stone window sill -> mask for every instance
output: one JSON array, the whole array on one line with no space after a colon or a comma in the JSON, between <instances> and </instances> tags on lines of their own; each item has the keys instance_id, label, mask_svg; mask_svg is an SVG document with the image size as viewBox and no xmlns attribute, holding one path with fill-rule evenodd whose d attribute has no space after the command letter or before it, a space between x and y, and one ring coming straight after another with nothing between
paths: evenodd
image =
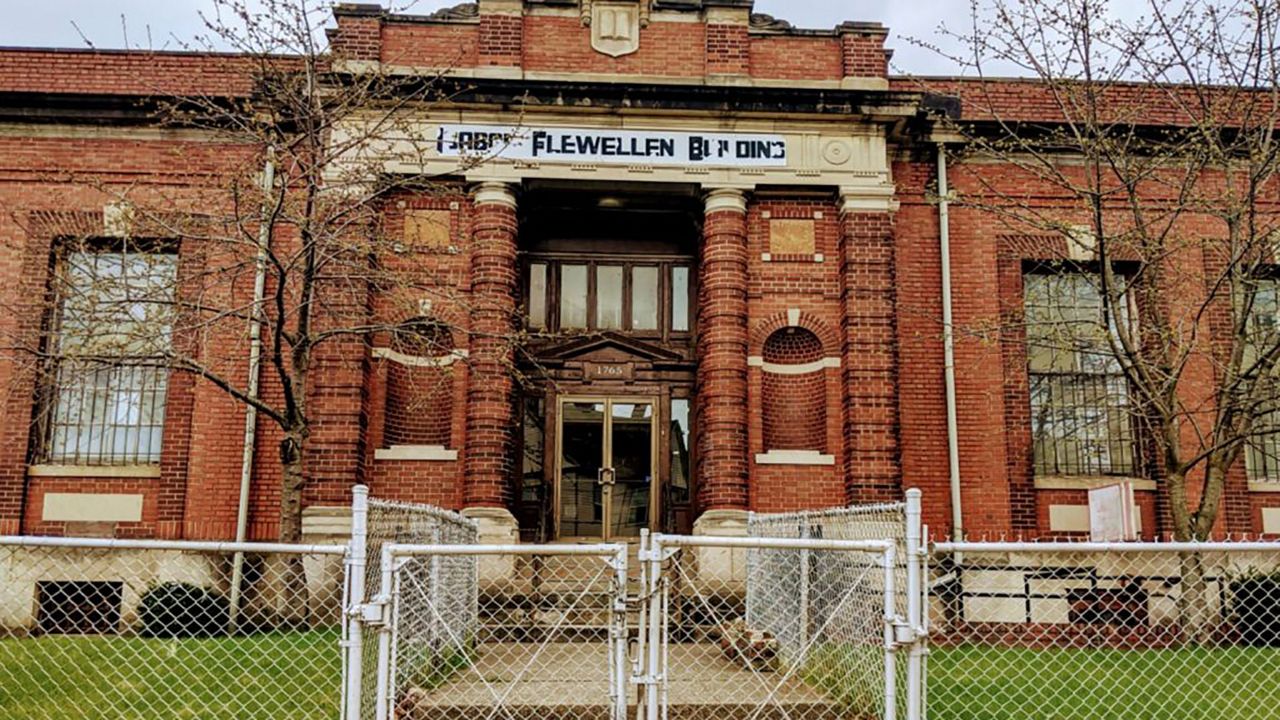
<instances>
[{"instance_id":1,"label":"stone window sill","mask_svg":"<svg viewBox=\"0 0 1280 720\"><path fill-rule=\"evenodd\" d=\"M375 450L375 460L408 461L457 461L458 452L441 446L400 445L387 448L380 448Z\"/></svg>"},{"instance_id":2,"label":"stone window sill","mask_svg":"<svg viewBox=\"0 0 1280 720\"><path fill-rule=\"evenodd\" d=\"M1260 493L1280 493L1280 481L1250 481L1248 484L1248 491Z\"/></svg>"},{"instance_id":3,"label":"stone window sill","mask_svg":"<svg viewBox=\"0 0 1280 720\"><path fill-rule=\"evenodd\" d=\"M835 456L821 453L817 451L791 450L772 450L768 452L755 455L756 464L769 465L835 466Z\"/></svg>"},{"instance_id":4,"label":"stone window sill","mask_svg":"<svg viewBox=\"0 0 1280 720\"><path fill-rule=\"evenodd\" d=\"M159 465L88 466L81 465L38 464L28 466L26 474L30 477L108 478L159 478L161 474L161 469Z\"/></svg>"},{"instance_id":5,"label":"stone window sill","mask_svg":"<svg viewBox=\"0 0 1280 720\"><path fill-rule=\"evenodd\" d=\"M1131 482L1135 491L1153 491L1157 489L1156 482L1149 479L1113 476L1043 476L1034 478L1034 487L1038 490L1089 490L1116 484L1120 482Z\"/></svg>"}]
</instances>

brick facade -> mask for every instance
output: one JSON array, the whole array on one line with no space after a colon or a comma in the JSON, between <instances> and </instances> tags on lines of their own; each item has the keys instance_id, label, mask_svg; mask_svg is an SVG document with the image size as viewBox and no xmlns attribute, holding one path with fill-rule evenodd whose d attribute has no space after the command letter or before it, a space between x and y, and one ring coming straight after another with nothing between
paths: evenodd
<instances>
[{"instance_id":1,"label":"brick facade","mask_svg":"<svg viewBox=\"0 0 1280 720\"><path fill-rule=\"evenodd\" d=\"M652 397L663 414L678 400L692 403L693 513L792 510L898 499L907 486L925 490L925 520L940 537L950 526L940 290L939 230L932 145L859 108L901 105L911 121L928 122L920 81L888 77L884 27L850 22L828 31L798 31L735 2L645 5L637 49L616 56L594 50L590 20L574 4L484 0L428 17L397 16L366 6L339 5L330 38L336 57L406 71L445 68L481 90L452 110L474 109L536 125L539 112L573 113L601 127L625 127L637 117L678 128L805 127L815 143L794 153L850 169L857 163L824 142L855 126L879 138L893 187L884 198L798 173L786 184L721 181L717 169L671 184L649 179L655 168L629 167L623 183L584 163L568 181L529 161L519 177L465 171L447 179L443 191L401 194L387 200L382 224L392 236L410 238L411 215L426 212L441 226L431 239L380 260L419 294L404 297L352 294L329 299L356 316L395 322L423 314L451 327L429 363L391 337L354 338L329 345L317 359L313 406L317 423L307 449L307 505L314 510L344 506L354 483L367 483L377 496L460 509L517 510L531 455L548 464L558 450L552 433L539 448L520 447L521 397L541 397L549 414L557 396ZM100 233L107 196L95 184L127 186L197 205L202 187L257 151L153 125L127 107L148 98L198 93L240 98L254 88L249 62L231 55L15 50L0 50L0 207L0 326L6 348L36 342L48 317L50 261L61 237ZM588 187L609 202L610 192L661 193L704 205L686 247L696 293L687 337L585 337L553 350L557 382L532 389L518 381L512 317L529 303L522 259L529 250L527 192L553 179L558 188ZM176 372L169 381L161 459L155 468L47 468L29 462L41 374L34 363L0 351L0 402L9 427L0 440L0 532L224 539L234 534L245 409L207 381ZM956 370L961 488L969 537L1051 536L1053 507L1084 505L1083 487L1037 481L1032 469L1027 354L1019 330L1023 263L1064 255L1051 241L1018 235L978 209L954 208L950 220L956 326ZM268 540L279 532L279 432L260 421L250 499L249 537ZM44 498L77 494L140 496L140 516L107 524L53 519ZM1251 491L1242 464L1229 477L1222 532L1260 534L1263 509L1280 506L1280 494ZM1035 84L1010 80L983 97L1015 116L1045 122L1053 111ZM246 373L242 325L207 339L212 360ZM1137 490L1144 534L1166 530L1161 494L1145 483ZM958 98L965 117L987 115L971 82L944 79L929 88ZM954 171L954 186L977 182L1018 183L1013 170L990 163ZM590 376L600 365L627 375L616 387ZM1144 101L1139 87L1116 90L1118 102ZM210 292L241 297L246 280ZM1155 105L1151 118L1171 122L1176 111ZM184 267L216 261L183 255ZM502 92L530 95L504 105ZM808 91L808 109L792 107ZM268 377L263 393L281 392Z\"/></svg>"}]
</instances>

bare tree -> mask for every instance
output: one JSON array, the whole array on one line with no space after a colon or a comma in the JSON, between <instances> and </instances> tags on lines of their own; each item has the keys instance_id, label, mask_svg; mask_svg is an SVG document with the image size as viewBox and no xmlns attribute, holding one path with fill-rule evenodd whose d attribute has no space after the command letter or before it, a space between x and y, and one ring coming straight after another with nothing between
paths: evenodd
<instances>
[{"instance_id":1,"label":"bare tree","mask_svg":"<svg viewBox=\"0 0 1280 720\"><path fill-rule=\"evenodd\" d=\"M1121 20L1105 0L996 0L974 4L972 30L947 33L967 50L953 58L974 78L963 83L931 83L933 90L961 95L965 118L949 123L965 142L954 154L955 203L1000 218L1011 235L1037 235L1064 250L1051 264L1079 269L1083 284L1036 280L1020 323L1032 365L1049 371L1081 362L1116 376L1121 384L1074 390L1084 406L1112 403L1112 410L1068 419L1049 396L1063 388L1031 387L1044 402L1031 418L1037 451L1057 441L1080 451L1092 442L1115 442L1117 433L1131 433L1148 449L1127 469L1157 478L1176 540L1206 540L1217 528L1228 473L1250 451L1256 461L1274 463L1280 335L1277 331L1276 233L1280 216L1280 155L1274 134L1280 112L1279 6L1268 0L1150 0L1138 19ZM1029 77L1026 81L988 78L992 67Z\"/></svg>"},{"instance_id":2,"label":"bare tree","mask_svg":"<svg viewBox=\"0 0 1280 720\"><path fill-rule=\"evenodd\" d=\"M388 173L384 169L392 159L402 167L421 167L434 138L428 138L421 113L453 92L443 77L395 76L370 65L357 68L323 44L323 26L330 18L330 4L313 0L213 0L207 44L235 51L223 59L231 87L163 96L155 122L202 139L175 145L173 163L191 170L190 182L168 184L87 174L64 179L97 191L109 207L105 240L101 228L63 239L58 248L49 302L54 308L46 333L5 343L40 372L51 395L68 386L97 387L113 382L118 401L109 412L132 414L131 429L93 437L77 426L84 407L45 402L36 424L66 452L158 458L166 378L173 372L194 375L248 408L250 429L259 416L274 425L281 470L280 541L301 541L303 495L308 480L307 447L316 425L317 375L345 371L359 373L369 344L392 345L425 356L446 356L466 340L473 300L456 291L459 284L421 258L412 238L387 226L398 197L456 197L461 188L411 171ZM524 344L514 316L507 341L513 349ZM451 237L449 228L417 227L420 235ZM460 160L459 171L486 158ZM302 590L299 566L292 585Z\"/></svg>"}]
</instances>

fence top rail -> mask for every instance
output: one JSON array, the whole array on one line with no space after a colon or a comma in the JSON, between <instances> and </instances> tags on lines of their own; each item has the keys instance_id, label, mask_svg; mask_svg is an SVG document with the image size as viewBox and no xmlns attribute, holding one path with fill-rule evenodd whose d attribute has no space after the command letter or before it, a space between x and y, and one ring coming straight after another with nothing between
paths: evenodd
<instances>
[{"instance_id":1,"label":"fence top rail","mask_svg":"<svg viewBox=\"0 0 1280 720\"><path fill-rule=\"evenodd\" d=\"M478 521L458 513L435 506L374 498L369 498L369 505L370 509L383 509L402 510L448 522L457 523L473 529L478 529L479 525Z\"/></svg>"},{"instance_id":2,"label":"fence top rail","mask_svg":"<svg viewBox=\"0 0 1280 720\"><path fill-rule=\"evenodd\" d=\"M349 548L344 544L300 544L215 541L198 541L59 537L35 536L0 536L0 547L24 547L131 550L158 550L196 552L301 554L312 555L345 555Z\"/></svg>"},{"instance_id":3,"label":"fence top rail","mask_svg":"<svg viewBox=\"0 0 1280 720\"><path fill-rule=\"evenodd\" d=\"M937 542L932 544L933 551L939 552L997 553L1004 552L1090 552L1137 553L1178 552L1280 552L1280 541L1231 542L1227 541L1211 542L1082 542L1057 541L1053 542Z\"/></svg>"},{"instance_id":4,"label":"fence top rail","mask_svg":"<svg viewBox=\"0 0 1280 720\"><path fill-rule=\"evenodd\" d=\"M893 553L897 546L892 540L849 540L747 537L693 536L654 534L651 539L655 546L681 547L703 547L765 549L824 550L881 553Z\"/></svg>"},{"instance_id":5,"label":"fence top rail","mask_svg":"<svg viewBox=\"0 0 1280 720\"><path fill-rule=\"evenodd\" d=\"M591 556L612 557L626 552L626 544L472 544L410 544L388 543L383 546L384 555L401 557L443 555L534 555Z\"/></svg>"},{"instance_id":6,"label":"fence top rail","mask_svg":"<svg viewBox=\"0 0 1280 720\"><path fill-rule=\"evenodd\" d=\"M749 521L760 522L785 522L797 520L809 520L844 517L857 515L881 513L904 510L906 506L904 502L893 502L867 505L862 505L805 511L798 511L782 513L757 513L753 512L749 514Z\"/></svg>"}]
</instances>

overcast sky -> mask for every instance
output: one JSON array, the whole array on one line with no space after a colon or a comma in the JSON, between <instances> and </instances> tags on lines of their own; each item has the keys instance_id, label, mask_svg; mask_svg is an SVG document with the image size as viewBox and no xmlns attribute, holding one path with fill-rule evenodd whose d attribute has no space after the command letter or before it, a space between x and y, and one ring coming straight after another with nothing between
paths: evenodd
<instances>
[{"instance_id":1,"label":"overcast sky","mask_svg":"<svg viewBox=\"0 0 1280 720\"><path fill-rule=\"evenodd\" d=\"M208 0L0 0L6 7L0 27L0 46L86 47L80 32L97 47L125 47L126 28L129 46L177 49L173 36L188 41L203 30L197 11L210 7ZM845 20L872 20L884 23L891 31L889 46L895 49L895 71L922 74L955 74L956 68L930 51L912 46L906 38L935 39L939 22L963 26L967 20L969 3L962 0L864 0L856 3L845 0L756 0L756 12L768 13L787 20L800 27L830 28ZM397 4L414 3L410 11L417 14L456 4L459 0L396 0Z\"/></svg>"}]
</instances>

